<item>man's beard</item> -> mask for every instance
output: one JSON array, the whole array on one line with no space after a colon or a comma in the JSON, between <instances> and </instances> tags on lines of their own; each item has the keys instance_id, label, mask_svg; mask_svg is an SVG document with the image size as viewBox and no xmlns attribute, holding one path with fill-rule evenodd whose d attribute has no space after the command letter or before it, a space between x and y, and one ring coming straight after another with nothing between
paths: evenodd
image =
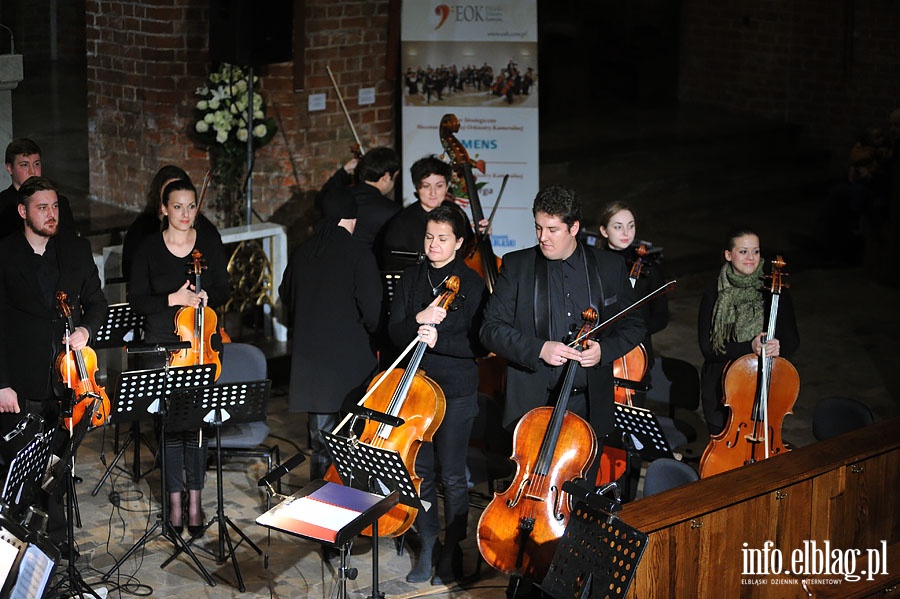
<instances>
[{"instance_id":1,"label":"man's beard","mask_svg":"<svg viewBox=\"0 0 900 599\"><path fill-rule=\"evenodd\" d=\"M35 234L43 237L50 238L56 235L58 227L58 221L45 222L43 228L37 228L32 220L26 217L25 222L25 226L29 228ZM49 227L52 223L52 229Z\"/></svg>"}]
</instances>

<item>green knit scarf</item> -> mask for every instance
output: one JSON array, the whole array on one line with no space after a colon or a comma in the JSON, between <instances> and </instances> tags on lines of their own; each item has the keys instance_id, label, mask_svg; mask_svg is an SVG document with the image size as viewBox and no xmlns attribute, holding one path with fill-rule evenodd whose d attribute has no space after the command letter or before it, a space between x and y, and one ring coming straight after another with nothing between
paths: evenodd
<instances>
[{"instance_id":1,"label":"green knit scarf","mask_svg":"<svg viewBox=\"0 0 900 599\"><path fill-rule=\"evenodd\" d=\"M763 262L761 261L756 270L750 275L739 274L733 270L730 263L726 263L720 271L717 283L718 295L713 311L710 335L714 352L724 353L726 342L734 341L739 342L750 341L764 329L763 299L761 285Z\"/></svg>"}]
</instances>

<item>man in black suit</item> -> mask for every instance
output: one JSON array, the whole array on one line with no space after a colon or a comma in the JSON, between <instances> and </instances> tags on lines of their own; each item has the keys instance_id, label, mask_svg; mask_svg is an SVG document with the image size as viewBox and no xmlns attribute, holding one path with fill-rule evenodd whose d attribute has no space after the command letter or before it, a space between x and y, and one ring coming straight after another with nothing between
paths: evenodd
<instances>
[{"instance_id":1,"label":"man in black suit","mask_svg":"<svg viewBox=\"0 0 900 599\"><path fill-rule=\"evenodd\" d=\"M75 327L68 337L70 349L83 349L107 316L107 301L101 289L98 273L88 241L73 235L59 235L59 208L56 188L50 181L41 177L31 177L20 185L17 212L24 227L0 241L0 435L7 433L28 413L43 417L45 429L49 431L58 428L59 401L64 391L55 368L55 359L65 347L66 323L57 307L56 292L66 292ZM8 443L0 441L0 453L6 466L28 440L20 435ZM51 532L54 523L51 513ZM5 465L0 472L5 476Z\"/></svg>"},{"instance_id":2,"label":"man in black suit","mask_svg":"<svg viewBox=\"0 0 900 599\"><path fill-rule=\"evenodd\" d=\"M632 313L599 333L582 352L564 343L569 333L580 329L582 311L591 306L596 309L602 322L632 304L635 299L623 261L618 257L579 242L576 237L580 226L580 204L574 192L562 187L548 187L537 194L533 209L538 246L504 255L498 281L486 307L480 338L485 347L508 360L504 425L511 428L521 416L536 407L555 404L566 363L573 360L579 363L568 409L586 418L593 428L600 446L612 427L614 398L612 362L640 343L646 327L638 314Z\"/></svg>"},{"instance_id":3,"label":"man in black suit","mask_svg":"<svg viewBox=\"0 0 900 599\"><path fill-rule=\"evenodd\" d=\"M351 159L328 180L317 196L316 205L321 209L322 198L340 188L349 188L357 204L357 223L352 237L361 242L375 253L376 258L380 257L382 232L384 225L401 209L399 204L387 196L393 191L400 168L400 159L393 149L386 147L376 147L371 149L359 159ZM354 176L358 182L353 186Z\"/></svg>"},{"instance_id":4,"label":"man in black suit","mask_svg":"<svg viewBox=\"0 0 900 599\"><path fill-rule=\"evenodd\" d=\"M0 193L0 240L14 232L21 231L23 224L18 212L18 190L24 181L31 177L42 175L41 150L35 142L27 138L18 138L12 140L7 146L5 156L6 169L12 180L11 185ZM65 197L59 196L59 231L65 233L75 233L74 217L68 201Z\"/></svg>"}]
</instances>

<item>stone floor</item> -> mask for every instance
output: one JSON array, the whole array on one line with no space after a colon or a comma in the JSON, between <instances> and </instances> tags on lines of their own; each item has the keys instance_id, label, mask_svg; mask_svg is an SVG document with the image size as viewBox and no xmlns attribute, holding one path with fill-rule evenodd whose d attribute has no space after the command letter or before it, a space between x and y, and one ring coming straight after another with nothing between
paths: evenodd
<instances>
[{"instance_id":1,"label":"stone floor","mask_svg":"<svg viewBox=\"0 0 900 599\"><path fill-rule=\"evenodd\" d=\"M720 262L719 240L730 223L746 222L760 230L764 254L782 253L787 261L802 341L793 361L802 379L793 414L784 421L784 439L797 447L814 442L810 426L814 406L823 397L840 394L858 398L870 406L879 420L900 415L899 288L878 283L879 273L862 267L857 254L840 258L816 241L815 225L825 190L835 176L826 163L795 129L690 106L664 109L610 108L589 121L556 122L542 132L541 184L566 183L582 191L586 201L586 226L605 201L625 198L638 212L639 237L665 247L666 273L678 283L670 298L671 324L653 339L658 353L699 367L701 360L696 339L696 317L702 289L713 280ZM218 584L210 588L183 555L163 570L158 566L173 551L173 544L157 534L104 583L99 579L155 522L160 507L158 470L133 483L129 474L116 470L95 497L90 493L112 456L111 428L91 431L78 454L78 495L83 526L74 532L81 555L76 568L94 589L109 588L112 596L175 596L335 597L336 560L324 561L316 544L280 534L271 535L253 521L266 507L256 482L265 472L261 461L229 461L223 478L225 514L269 555L269 566L244 543L237 548L236 557L247 588L243 594L237 590L231 562L218 564L203 549L218 538L212 531L197 543L199 558ZM22 115L17 134L34 136L49 150L44 169L67 189L87 232L124 228L133 216L127 212L86 202L86 127L82 112L71 113L58 92L74 85L58 74L45 81L25 80L14 98L14 109L33 103L37 111ZM480 479L472 490L471 533L464 546L466 579L454 587L409 584L403 579L412 562L408 551L399 556L392 541L379 543L380 589L389 597L500 597L507 580L479 561L474 532L480 510L488 500L487 484ZM269 416L273 439L286 457L305 447L303 417L287 414L284 381L277 379ZM355 543L350 565L359 568L359 577L348 584L350 597L370 595L372 543L362 538ZM698 441L680 449L689 458L697 458L705 445L702 418L696 412L677 414L698 431ZM210 471L203 502L208 517L216 512L215 473ZM289 491L309 482L305 464L286 476ZM140 466L149 468L153 457L145 450ZM109 500L112 490L118 494L118 506ZM846 240L834 239L828 243L841 247Z\"/></svg>"}]
</instances>

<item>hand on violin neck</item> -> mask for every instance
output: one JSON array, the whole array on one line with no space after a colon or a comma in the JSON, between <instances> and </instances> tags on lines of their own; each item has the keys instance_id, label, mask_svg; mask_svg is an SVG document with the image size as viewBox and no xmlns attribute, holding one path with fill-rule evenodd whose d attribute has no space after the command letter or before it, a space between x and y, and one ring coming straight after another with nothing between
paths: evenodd
<instances>
[{"instance_id":1,"label":"hand on violin neck","mask_svg":"<svg viewBox=\"0 0 900 599\"><path fill-rule=\"evenodd\" d=\"M75 331L68 336L68 345L71 350L78 351L87 346L90 336L88 329L84 327L75 327ZM67 343L65 335L62 340L63 344Z\"/></svg>"},{"instance_id":2,"label":"hand on violin neck","mask_svg":"<svg viewBox=\"0 0 900 599\"><path fill-rule=\"evenodd\" d=\"M477 223L477 227L479 234L483 236L487 234L488 236L491 232L490 227L492 225L488 219L484 218Z\"/></svg>"},{"instance_id":3,"label":"hand on violin neck","mask_svg":"<svg viewBox=\"0 0 900 599\"><path fill-rule=\"evenodd\" d=\"M433 348L435 346L438 336L437 330L435 326L431 324L421 324L419 327L417 332L420 340L425 342L429 348Z\"/></svg>"},{"instance_id":4,"label":"hand on violin neck","mask_svg":"<svg viewBox=\"0 0 900 599\"><path fill-rule=\"evenodd\" d=\"M602 353L600 344L593 340L588 340L588 346L580 352L580 363L583 368L590 368L600 363Z\"/></svg>"},{"instance_id":5,"label":"hand on violin neck","mask_svg":"<svg viewBox=\"0 0 900 599\"><path fill-rule=\"evenodd\" d=\"M194 287L188 280L179 289L168 296L168 306L195 307L200 307L205 305L207 296L205 291L201 290L199 294L193 291Z\"/></svg>"},{"instance_id":6,"label":"hand on violin neck","mask_svg":"<svg viewBox=\"0 0 900 599\"><path fill-rule=\"evenodd\" d=\"M1 389L0 390L0 413L19 413L20 411L16 391L10 387L6 387Z\"/></svg>"}]
</instances>

